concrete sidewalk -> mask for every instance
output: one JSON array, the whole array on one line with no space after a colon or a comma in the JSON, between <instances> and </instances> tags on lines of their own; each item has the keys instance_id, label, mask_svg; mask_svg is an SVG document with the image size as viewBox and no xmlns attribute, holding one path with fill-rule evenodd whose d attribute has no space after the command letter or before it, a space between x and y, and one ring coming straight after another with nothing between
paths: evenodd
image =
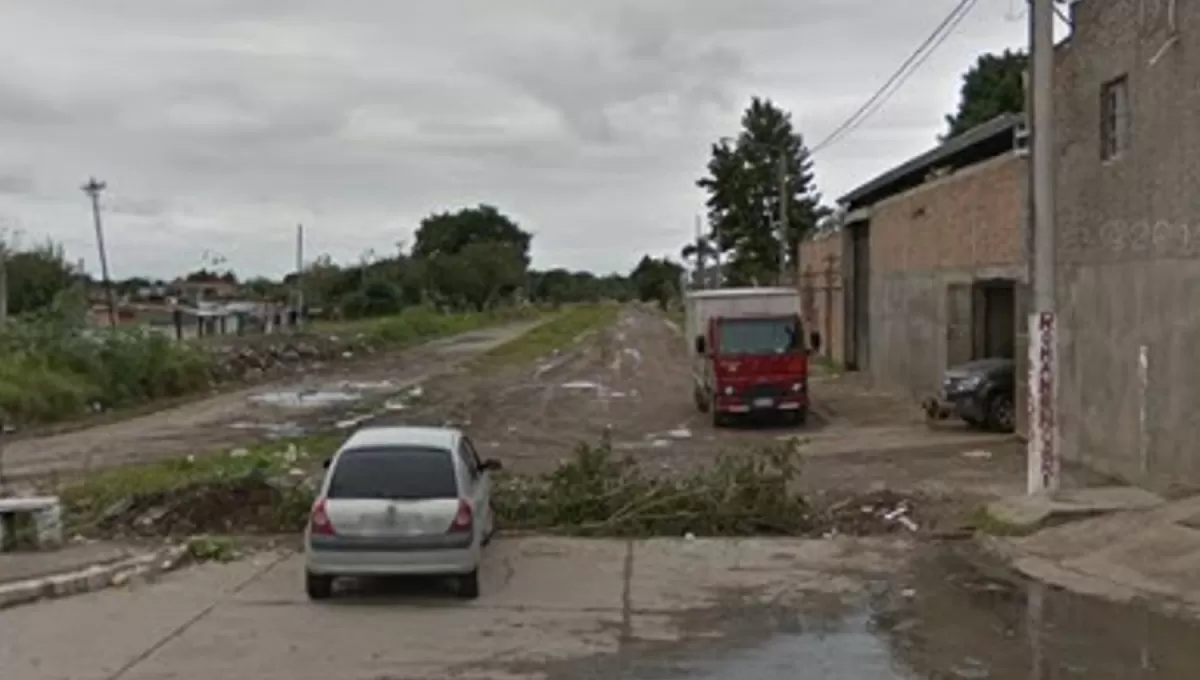
<instances>
[{"instance_id":1,"label":"concrete sidewalk","mask_svg":"<svg viewBox=\"0 0 1200 680\"><path fill-rule=\"evenodd\" d=\"M1147 509L1129 510L1043 529L1024 537L982 537L985 547L1008 561L1019 571L1032 578L1074 591L1120 602L1143 600L1164 612L1200 619L1200 497L1156 505Z\"/></svg>"},{"instance_id":2,"label":"concrete sidewalk","mask_svg":"<svg viewBox=\"0 0 1200 680\"><path fill-rule=\"evenodd\" d=\"M93 591L124 584L134 577L151 575L176 568L187 555L187 546L176 546L153 549L108 543L81 543L69 545L54 551L25 551L0 553L0 609L26 604L40 600Z\"/></svg>"}]
</instances>

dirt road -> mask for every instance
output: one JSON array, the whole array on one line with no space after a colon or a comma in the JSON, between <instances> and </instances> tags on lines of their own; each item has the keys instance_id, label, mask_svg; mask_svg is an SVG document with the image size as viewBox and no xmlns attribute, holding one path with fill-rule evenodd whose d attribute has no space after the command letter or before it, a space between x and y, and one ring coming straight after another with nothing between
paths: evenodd
<instances>
[{"instance_id":1,"label":"dirt road","mask_svg":"<svg viewBox=\"0 0 1200 680\"><path fill-rule=\"evenodd\" d=\"M10 479L133 463L206 452L228 447L247 445L264 439L299 434L321 425L337 422L363 409L364 404L389 400L469 359L518 336L536 325L534 321L466 333L407 351L385 354L348 364L315 370L306 375L225 394L160 412L72 432L10 442L3 447L3 477Z\"/></svg>"},{"instance_id":2,"label":"dirt road","mask_svg":"<svg viewBox=\"0 0 1200 680\"><path fill-rule=\"evenodd\" d=\"M650 310L632 306L623 311L616 325L594 334L562 354L502 375L458 376L431 387L427 405L414 411L389 414L384 421L437 424L449 421L465 425L485 454L501 458L509 469L524 472L544 471L556 465L579 442L597 442L608 428L616 449L633 454L648 465L677 470L712 460L719 451L755 448L800 437L805 458L805 485L811 492L868 490L881 485L896 490L981 497L1022 492L1024 464L1019 445L1006 436L974 432L952 426L930 430L912 401L874 391L859 376L818 373L812 378L813 412L807 425L794 428L713 428L709 416L697 412L692 402L686 343L672 323Z\"/></svg>"}]
</instances>

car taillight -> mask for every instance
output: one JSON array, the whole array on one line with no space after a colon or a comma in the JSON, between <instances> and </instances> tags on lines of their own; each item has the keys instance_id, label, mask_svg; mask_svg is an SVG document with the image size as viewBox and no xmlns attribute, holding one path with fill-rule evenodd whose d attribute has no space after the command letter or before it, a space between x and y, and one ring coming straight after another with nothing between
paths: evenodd
<instances>
[{"instance_id":1,"label":"car taillight","mask_svg":"<svg viewBox=\"0 0 1200 680\"><path fill-rule=\"evenodd\" d=\"M313 535L331 536L335 534L335 530L327 512L325 499L320 499L313 507L310 518L310 530Z\"/></svg>"},{"instance_id":2,"label":"car taillight","mask_svg":"<svg viewBox=\"0 0 1200 680\"><path fill-rule=\"evenodd\" d=\"M457 533L470 532L473 528L474 513L470 503L464 499L460 499L456 515L449 529L449 533Z\"/></svg>"}]
</instances>

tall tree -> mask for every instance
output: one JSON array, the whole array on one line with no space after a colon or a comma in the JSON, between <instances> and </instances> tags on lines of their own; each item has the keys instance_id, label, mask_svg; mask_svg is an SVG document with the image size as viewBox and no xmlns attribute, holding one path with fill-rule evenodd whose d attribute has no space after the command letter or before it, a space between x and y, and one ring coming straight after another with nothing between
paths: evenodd
<instances>
[{"instance_id":1,"label":"tall tree","mask_svg":"<svg viewBox=\"0 0 1200 680\"><path fill-rule=\"evenodd\" d=\"M955 137L1002 114L1023 112L1025 108L1025 94L1023 76L1028 64L1027 54L1019 50L1006 50L1000 54L983 54L963 75L958 108L955 114L946 116L948 130L943 140Z\"/></svg>"},{"instance_id":2,"label":"tall tree","mask_svg":"<svg viewBox=\"0 0 1200 680\"><path fill-rule=\"evenodd\" d=\"M532 235L521 229L517 223L491 205L481 205L474 208L465 208L453 213L447 212L433 214L422 221L416 232L412 255L416 259L427 259L439 255L458 255L471 244L480 243L502 244L517 251L526 267L530 261L529 251Z\"/></svg>"},{"instance_id":3,"label":"tall tree","mask_svg":"<svg viewBox=\"0 0 1200 680\"><path fill-rule=\"evenodd\" d=\"M668 307L670 301L678 296L684 270L682 266L666 258L660 259L652 258L646 255L639 262L628 277L638 298L643 301L653 301L659 303L664 309Z\"/></svg>"},{"instance_id":4,"label":"tall tree","mask_svg":"<svg viewBox=\"0 0 1200 680\"><path fill-rule=\"evenodd\" d=\"M722 139L713 145L707 175L696 183L709 194L707 202L710 237L728 265L725 279L733 285L764 284L778 280L784 270L793 267L800 242L813 231L827 211L822 207L815 186L810 153L801 136L794 129L791 115L767 99L754 97L740 120L742 131L734 140ZM787 203L787 230L780 229L781 206L785 195Z\"/></svg>"}]
</instances>

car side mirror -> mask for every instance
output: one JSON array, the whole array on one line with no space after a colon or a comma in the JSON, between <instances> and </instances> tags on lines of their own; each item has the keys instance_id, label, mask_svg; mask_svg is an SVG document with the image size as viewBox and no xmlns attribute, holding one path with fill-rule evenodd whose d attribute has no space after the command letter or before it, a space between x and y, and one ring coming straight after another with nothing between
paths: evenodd
<instances>
[{"instance_id":1,"label":"car side mirror","mask_svg":"<svg viewBox=\"0 0 1200 680\"><path fill-rule=\"evenodd\" d=\"M486 459L481 462L478 469L483 472L496 471L502 470L503 466L499 460L493 459Z\"/></svg>"},{"instance_id":2,"label":"car side mirror","mask_svg":"<svg viewBox=\"0 0 1200 680\"><path fill-rule=\"evenodd\" d=\"M694 345L696 354L702 355L706 354L706 340L704 336L699 335L695 337Z\"/></svg>"},{"instance_id":3,"label":"car side mirror","mask_svg":"<svg viewBox=\"0 0 1200 680\"><path fill-rule=\"evenodd\" d=\"M332 458L326 458L323 462L323 468L328 470L332 463Z\"/></svg>"}]
</instances>

